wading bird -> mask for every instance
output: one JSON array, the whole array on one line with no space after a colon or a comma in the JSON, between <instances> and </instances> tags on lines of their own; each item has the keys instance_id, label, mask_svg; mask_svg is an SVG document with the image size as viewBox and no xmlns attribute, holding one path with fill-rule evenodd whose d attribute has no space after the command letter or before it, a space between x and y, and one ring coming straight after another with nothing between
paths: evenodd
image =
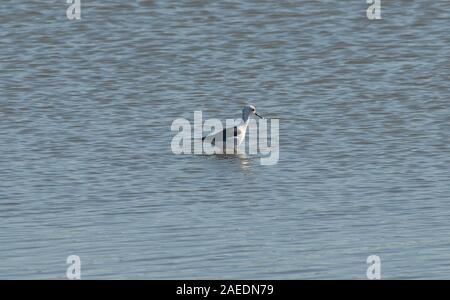
<instances>
[{"instance_id":1,"label":"wading bird","mask_svg":"<svg viewBox=\"0 0 450 300\"><path fill-rule=\"evenodd\" d=\"M219 145L219 140L222 144L223 149L234 149L238 146L245 140L245 136L249 121L250 115L254 114L263 120L263 117L256 113L256 107L251 105L246 105L242 111L242 122L240 125L225 129L218 132L213 133L202 138L203 143L209 143L214 146Z\"/></svg>"}]
</instances>

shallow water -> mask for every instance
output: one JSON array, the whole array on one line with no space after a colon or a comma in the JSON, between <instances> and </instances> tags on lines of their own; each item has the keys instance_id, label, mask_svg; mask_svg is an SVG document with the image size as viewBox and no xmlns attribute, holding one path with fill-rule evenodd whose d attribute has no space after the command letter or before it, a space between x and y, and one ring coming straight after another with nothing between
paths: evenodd
<instances>
[{"instance_id":1,"label":"shallow water","mask_svg":"<svg viewBox=\"0 0 450 300\"><path fill-rule=\"evenodd\" d=\"M450 7L448 1L382 1L382 20L370 21L365 16L366 1L205 1L82 1L82 20L68 21L65 1L1 1L0 8L0 278L42 279L65 278L68 256L74 254L81 258L83 279L182 279L186 278L241 279L366 279L367 257L373 254L381 258L382 278L450 278L450 167L449 50ZM204 118L238 118L245 103L253 103L264 117L280 119L280 157L277 165L261 166L257 157L223 159L212 157L173 154L170 145L174 132L169 131L173 120L182 117L193 121L193 111L202 110Z\"/></svg>"}]
</instances>

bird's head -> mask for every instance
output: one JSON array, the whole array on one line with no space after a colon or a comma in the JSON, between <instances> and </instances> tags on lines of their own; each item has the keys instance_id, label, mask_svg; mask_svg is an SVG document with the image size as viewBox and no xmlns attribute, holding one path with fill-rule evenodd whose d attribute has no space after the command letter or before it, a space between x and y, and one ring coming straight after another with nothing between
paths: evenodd
<instances>
[{"instance_id":1,"label":"bird's head","mask_svg":"<svg viewBox=\"0 0 450 300\"><path fill-rule=\"evenodd\" d=\"M243 119L246 120L247 120L250 115L254 114L260 118L263 119L263 117L256 113L256 109L255 106L251 105L246 105L243 110Z\"/></svg>"}]
</instances>

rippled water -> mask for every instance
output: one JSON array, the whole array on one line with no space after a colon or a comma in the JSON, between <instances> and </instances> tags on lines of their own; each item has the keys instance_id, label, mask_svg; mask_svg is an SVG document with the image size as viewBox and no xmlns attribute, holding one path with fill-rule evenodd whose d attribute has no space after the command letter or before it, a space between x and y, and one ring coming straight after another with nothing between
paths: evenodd
<instances>
[{"instance_id":1,"label":"rippled water","mask_svg":"<svg viewBox=\"0 0 450 300\"><path fill-rule=\"evenodd\" d=\"M448 1L382 1L382 20L368 21L366 0L338 1L205 1L82 1L81 21L66 19L66 1L0 1L0 278L65 278L68 255L80 255L83 278L179 279L183 278L258 279L366 278L367 256L374 254L381 258L382 278L450 278L450 108L450 47L450 6ZM257 157L222 159L189 155L176 156L170 150L172 120L182 117L193 121L193 111L202 110L204 118L238 118L244 103L254 104L263 116L280 119L280 161L274 166L262 166Z\"/></svg>"}]
</instances>

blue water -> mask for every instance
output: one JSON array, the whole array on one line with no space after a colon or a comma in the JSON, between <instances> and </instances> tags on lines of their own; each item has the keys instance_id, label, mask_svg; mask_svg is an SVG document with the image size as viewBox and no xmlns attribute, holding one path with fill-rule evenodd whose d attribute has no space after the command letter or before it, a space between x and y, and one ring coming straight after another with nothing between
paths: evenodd
<instances>
[{"instance_id":1,"label":"blue water","mask_svg":"<svg viewBox=\"0 0 450 300\"><path fill-rule=\"evenodd\" d=\"M82 1L81 20L67 20L65 1L2 1L0 10L0 279L64 279L69 255L80 256L82 279L366 279L368 255L380 256L382 278L450 279L450 84L449 49L450 7L448 1L382 1L382 20L370 21L366 18L367 1L260 1ZM169 128L175 118L193 119L193 111L202 110L204 118L239 118L244 104L253 103L264 117L280 119L279 163L271 166L261 165L257 156L227 158L172 154L170 144L174 134Z\"/></svg>"}]
</instances>

